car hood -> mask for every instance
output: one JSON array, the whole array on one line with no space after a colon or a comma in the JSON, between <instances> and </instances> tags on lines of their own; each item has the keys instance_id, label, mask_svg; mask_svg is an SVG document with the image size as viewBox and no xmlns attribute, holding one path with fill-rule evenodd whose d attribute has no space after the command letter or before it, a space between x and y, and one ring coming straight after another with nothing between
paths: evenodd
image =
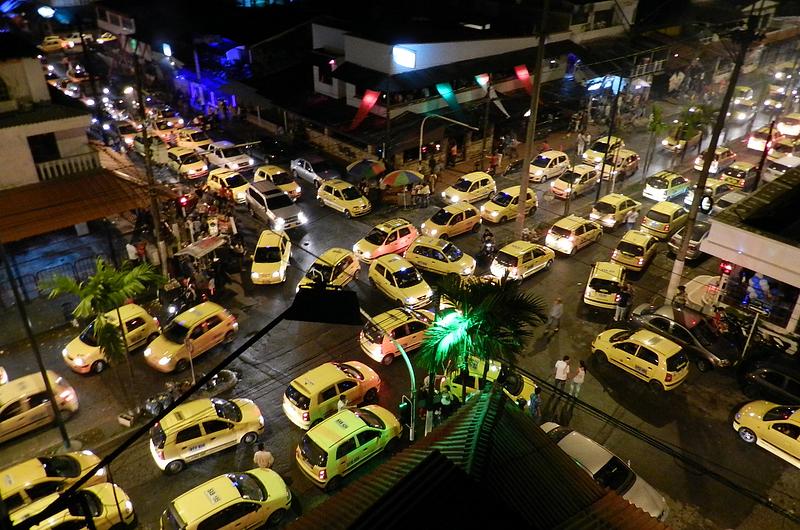
<instances>
[{"instance_id":1,"label":"car hood","mask_svg":"<svg viewBox=\"0 0 800 530\"><path fill-rule=\"evenodd\" d=\"M659 518L663 512L667 509L667 505L663 496L647 482L637 475L635 480L632 486L622 497L655 518Z\"/></svg>"},{"instance_id":2,"label":"car hood","mask_svg":"<svg viewBox=\"0 0 800 530\"><path fill-rule=\"evenodd\" d=\"M286 219L298 216L301 211L299 207L293 204L293 205L286 206L281 208L271 209L271 211L279 217Z\"/></svg>"},{"instance_id":3,"label":"car hood","mask_svg":"<svg viewBox=\"0 0 800 530\"><path fill-rule=\"evenodd\" d=\"M69 342L65 348L67 354L70 359L92 357L99 355L100 351L100 348L95 346L91 346L83 342L80 337L76 337L71 341Z\"/></svg>"},{"instance_id":4,"label":"car hood","mask_svg":"<svg viewBox=\"0 0 800 530\"><path fill-rule=\"evenodd\" d=\"M172 356L177 354L184 349L184 345L175 343L167 339L164 335L160 335L146 347L151 351L150 356L157 360L159 358L165 356Z\"/></svg>"},{"instance_id":5,"label":"car hood","mask_svg":"<svg viewBox=\"0 0 800 530\"><path fill-rule=\"evenodd\" d=\"M377 249L384 245L377 245L368 241L364 237L354 244L354 248L362 252L368 252L371 254Z\"/></svg>"},{"instance_id":6,"label":"car hood","mask_svg":"<svg viewBox=\"0 0 800 530\"><path fill-rule=\"evenodd\" d=\"M736 415L737 419L740 417L746 417L755 420L761 421L765 412L769 411L773 407L777 406L775 403L763 400L759 400L748 403L741 408Z\"/></svg>"}]
</instances>

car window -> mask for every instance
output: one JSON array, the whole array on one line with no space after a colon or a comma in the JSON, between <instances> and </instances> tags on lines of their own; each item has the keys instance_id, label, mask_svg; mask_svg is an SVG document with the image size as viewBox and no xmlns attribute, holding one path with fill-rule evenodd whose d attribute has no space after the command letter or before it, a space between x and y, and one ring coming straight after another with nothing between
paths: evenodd
<instances>
[{"instance_id":1,"label":"car window","mask_svg":"<svg viewBox=\"0 0 800 530\"><path fill-rule=\"evenodd\" d=\"M673 324L672 331L672 335L679 340L688 343L693 343L693 338L689 331L677 324Z\"/></svg>"},{"instance_id":2,"label":"car window","mask_svg":"<svg viewBox=\"0 0 800 530\"><path fill-rule=\"evenodd\" d=\"M391 243L396 241L398 237L398 233L399 232L395 231L391 233L386 240L386 243Z\"/></svg>"},{"instance_id":3,"label":"car window","mask_svg":"<svg viewBox=\"0 0 800 530\"><path fill-rule=\"evenodd\" d=\"M59 482L55 481L48 481L37 484L31 486L26 490L28 494L31 499L38 499L52 494L57 492L59 488Z\"/></svg>"},{"instance_id":4,"label":"car window","mask_svg":"<svg viewBox=\"0 0 800 530\"><path fill-rule=\"evenodd\" d=\"M664 318L660 317L654 317L649 320L651 325L661 331L668 332L670 328L670 321Z\"/></svg>"},{"instance_id":5,"label":"car window","mask_svg":"<svg viewBox=\"0 0 800 530\"><path fill-rule=\"evenodd\" d=\"M192 339L196 339L203 335L204 332L206 331L202 323L197 325L192 329L192 330L189 336Z\"/></svg>"},{"instance_id":6,"label":"car window","mask_svg":"<svg viewBox=\"0 0 800 530\"><path fill-rule=\"evenodd\" d=\"M414 334L427 329L427 325L425 323L417 321L412 321L407 324L408 328L409 334Z\"/></svg>"},{"instance_id":7,"label":"car window","mask_svg":"<svg viewBox=\"0 0 800 530\"><path fill-rule=\"evenodd\" d=\"M137 329L143 325L144 325L145 321L142 317L136 317L126 322L126 327L128 331L132 331Z\"/></svg>"},{"instance_id":8,"label":"car window","mask_svg":"<svg viewBox=\"0 0 800 530\"><path fill-rule=\"evenodd\" d=\"M793 439L797 439L800 435L800 426L795 425L788 423L775 423L770 427L774 430L788 437Z\"/></svg>"},{"instance_id":9,"label":"car window","mask_svg":"<svg viewBox=\"0 0 800 530\"><path fill-rule=\"evenodd\" d=\"M420 245L416 245L413 249L412 253L425 257L430 257L430 249L427 247Z\"/></svg>"},{"instance_id":10,"label":"car window","mask_svg":"<svg viewBox=\"0 0 800 530\"><path fill-rule=\"evenodd\" d=\"M357 384L356 382L348 380L340 382L337 386L338 390L340 394L345 392L350 389L355 387Z\"/></svg>"},{"instance_id":11,"label":"car window","mask_svg":"<svg viewBox=\"0 0 800 530\"><path fill-rule=\"evenodd\" d=\"M206 434L210 434L228 429L232 425L227 422L220 420L212 420L203 423L203 428Z\"/></svg>"},{"instance_id":12,"label":"car window","mask_svg":"<svg viewBox=\"0 0 800 530\"><path fill-rule=\"evenodd\" d=\"M439 261L447 261L444 255L441 251L434 249L432 249L430 253L430 257Z\"/></svg>"},{"instance_id":13,"label":"car window","mask_svg":"<svg viewBox=\"0 0 800 530\"><path fill-rule=\"evenodd\" d=\"M643 346L638 349L637 357L644 361L656 366L658 365L658 357L656 353Z\"/></svg>"},{"instance_id":14,"label":"car window","mask_svg":"<svg viewBox=\"0 0 800 530\"><path fill-rule=\"evenodd\" d=\"M331 386L320 393L320 403L325 402L336 397L337 395L335 386Z\"/></svg>"},{"instance_id":15,"label":"car window","mask_svg":"<svg viewBox=\"0 0 800 530\"><path fill-rule=\"evenodd\" d=\"M628 342L622 342L615 344L616 348L622 350L622 351L631 355L635 355L638 347L636 344Z\"/></svg>"},{"instance_id":16,"label":"car window","mask_svg":"<svg viewBox=\"0 0 800 530\"><path fill-rule=\"evenodd\" d=\"M399 231L399 237L405 237L409 235L410 235L411 231L409 227L402 227Z\"/></svg>"},{"instance_id":17,"label":"car window","mask_svg":"<svg viewBox=\"0 0 800 530\"><path fill-rule=\"evenodd\" d=\"M12 511L24 505L24 502L21 493L18 493L13 495L6 497L2 499L6 509L9 511Z\"/></svg>"},{"instance_id":18,"label":"car window","mask_svg":"<svg viewBox=\"0 0 800 530\"><path fill-rule=\"evenodd\" d=\"M201 436L201 430L199 425L195 425L187 428L179 432L176 436L176 443L180 443L198 438Z\"/></svg>"},{"instance_id":19,"label":"car window","mask_svg":"<svg viewBox=\"0 0 800 530\"><path fill-rule=\"evenodd\" d=\"M376 430L372 430L370 429L357 434L357 438L359 446L362 446L367 443L380 437L380 432Z\"/></svg>"},{"instance_id":20,"label":"car window","mask_svg":"<svg viewBox=\"0 0 800 530\"><path fill-rule=\"evenodd\" d=\"M450 220L449 224L452 225L456 224L464 220L464 214L463 212L453 216Z\"/></svg>"},{"instance_id":21,"label":"car window","mask_svg":"<svg viewBox=\"0 0 800 530\"><path fill-rule=\"evenodd\" d=\"M357 447L355 436L341 443L338 447L336 453L336 458L339 459L354 451Z\"/></svg>"}]
</instances>

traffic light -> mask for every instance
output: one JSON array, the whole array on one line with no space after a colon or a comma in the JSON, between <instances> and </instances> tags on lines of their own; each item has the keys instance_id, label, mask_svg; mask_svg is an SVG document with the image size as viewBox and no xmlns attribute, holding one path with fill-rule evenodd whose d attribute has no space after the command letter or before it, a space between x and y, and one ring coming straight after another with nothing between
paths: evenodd
<instances>
[{"instance_id":1,"label":"traffic light","mask_svg":"<svg viewBox=\"0 0 800 530\"><path fill-rule=\"evenodd\" d=\"M410 398L402 394L401 401L398 406L398 416L401 424L410 427L412 410L411 402Z\"/></svg>"}]
</instances>

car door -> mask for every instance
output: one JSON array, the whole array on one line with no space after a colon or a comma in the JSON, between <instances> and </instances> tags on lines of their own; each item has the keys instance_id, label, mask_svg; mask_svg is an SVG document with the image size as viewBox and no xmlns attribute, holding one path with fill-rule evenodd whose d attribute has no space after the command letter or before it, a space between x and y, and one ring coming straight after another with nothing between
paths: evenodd
<instances>
[{"instance_id":1,"label":"car door","mask_svg":"<svg viewBox=\"0 0 800 530\"><path fill-rule=\"evenodd\" d=\"M134 349L144 343L147 339L147 328L145 319L140 316L137 316L130 319L125 322L125 338L129 348Z\"/></svg>"},{"instance_id":2,"label":"car door","mask_svg":"<svg viewBox=\"0 0 800 530\"><path fill-rule=\"evenodd\" d=\"M342 211L344 210L344 198L341 191L338 189L334 189L333 192L334 200L331 204L332 207L337 210Z\"/></svg>"},{"instance_id":3,"label":"car door","mask_svg":"<svg viewBox=\"0 0 800 530\"><path fill-rule=\"evenodd\" d=\"M673 197L683 195L688 191L689 187L689 181L685 177L681 176L676 178L673 182L674 188L672 195Z\"/></svg>"},{"instance_id":4,"label":"car door","mask_svg":"<svg viewBox=\"0 0 800 530\"><path fill-rule=\"evenodd\" d=\"M35 422L35 418L26 416L26 398L20 398L5 405L0 412L0 441L8 440L25 432L31 429L30 425Z\"/></svg>"},{"instance_id":5,"label":"car door","mask_svg":"<svg viewBox=\"0 0 800 530\"><path fill-rule=\"evenodd\" d=\"M609 356L609 360L629 371L634 372L636 363L636 353L639 347L635 344L630 342L621 342L614 345L614 349L616 350L613 355Z\"/></svg>"},{"instance_id":6,"label":"car door","mask_svg":"<svg viewBox=\"0 0 800 530\"><path fill-rule=\"evenodd\" d=\"M538 248L532 249L534 262L533 265L535 272L545 267L550 259L548 255L543 250Z\"/></svg>"},{"instance_id":7,"label":"car door","mask_svg":"<svg viewBox=\"0 0 800 530\"><path fill-rule=\"evenodd\" d=\"M583 247L589 243L587 238L586 227L585 225L579 225L573 230L573 234L575 238L576 248L579 249Z\"/></svg>"},{"instance_id":8,"label":"car door","mask_svg":"<svg viewBox=\"0 0 800 530\"><path fill-rule=\"evenodd\" d=\"M381 432L376 429L367 429L356 434L356 438L358 443L357 462L352 465L354 465L358 462L362 462L368 459L380 450L381 436Z\"/></svg>"},{"instance_id":9,"label":"car door","mask_svg":"<svg viewBox=\"0 0 800 530\"><path fill-rule=\"evenodd\" d=\"M207 448L207 444L199 424L187 427L176 433L175 444L178 449L180 458L188 462L195 460L201 457Z\"/></svg>"},{"instance_id":10,"label":"car door","mask_svg":"<svg viewBox=\"0 0 800 530\"><path fill-rule=\"evenodd\" d=\"M415 320L411 320L406 325L407 334L405 338L405 342L400 343L408 350L412 350L421 345L428 327L425 323Z\"/></svg>"},{"instance_id":11,"label":"car door","mask_svg":"<svg viewBox=\"0 0 800 530\"><path fill-rule=\"evenodd\" d=\"M318 396L318 404L317 406L318 418L324 418L329 416L337 411L337 407L338 395L336 385L332 384L320 392ZM312 421L316 418L312 417Z\"/></svg>"},{"instance_id":12,"label":"car door","mask_svg":"<svg viewBox=\"0 0 800 530\"><path fill-rule=\"evenodd\" d=\"M413 241L412 233L410 227L405 226L398 229L398 235L397 250L392 251L399 254L403 252L410 246Z\"/></svg>"},{"instance_id":13,"label":"car door","mask_svg":"<svg viewBox=\"0 0 800 530\"><path fill-rule=\"evenodd\" d=\"M208 448L221 448L230 446L238 442L237 435L235 431L233 423L220 419L214 419L201 423Z\"/></svg>"},{"instance_id":14,"label":"car door","mask_svg":"<svg viewBox=\"0 0 800 530\"><path fill-rule=\"evenodd\" d=\"M532 249L524 253L521 257L521 277L526 278L531 275L536 271L535 261Z\"/></svg>"},{"instance_id":15,"label":"car door","mask_svg":"<svg viewBox=\"0 0 800 530\"><path fill-rule=\"evenodd\" d=\"M337 446L335 456L335 468L338 474L344 475L348 473L353 466L358 462L358 447L356 437L354 436L346 439Z\"/></svg>"},{"instance_id":16,"label":"car door","mask_svg":"<svg viewBox=\"0 0 800 530\"><path fill-rule=\"evenodd\" d=\"M428 269L434 272L441 274L446 274L446 266L450 263L445 256L440 250L433 248L429 249L429 258L427 262Z\"/></svg>"},{"instance_id":17,"label":"car door","mask_svg":"<svg viewBox=\"0 0 800 530\"><path fill-rule=\"evenodd\" d=\"M384 242L383 245L380 245L377 250L377 256L386 254L391 253L402 253L402 250L399 250L400 246L398 239L398 230L394 230L389 233Z\"/></svg>"},{"instance_id":18,"label":"car door","mask_svg":"<svg viewBox=\"0 0 800 530\"><path fill-rule=\"evenodd\" d=\"M52 422L54 418L50 399L46 392L40 392L30 396L23 400L23 407L24 415L28 418L28 422L30 429L34 429L43 426L47 425Z\"/></svg>"},{"instance_id":19,"label":"car door","mask_svg":"<svg viewBox=\"0 0 800 530\"><path fill-rule=\"evenodd\" d=\"M261 505L254 502L242 501L227 507L220 511L215 517L216 523L223 526L216 527L220 530L228 530L249 529L258 527L263 525L263 518L258 514Z\"/></svg>"},{"instance_id":20,"label":"car door","mask_svg":"<svg viewBox=\"0 0 800 530\"><path fill-rule=\"evenodd\" d=\"M796 458L800 447L800 427L791 423L778 421L770 424L766 432L765 441L781 451Z\"/></svg>"},{"instance_id":21,"label":"car door","mask_svg":"<svg viewBox=\"0 0 800 530\"><path fill-rule=\"evenodd\" d=\"M337 285L345 285L357 276L360 268L358 261L348 254L340 262L342 265L342 273L339 280L337 280Z\"/></svg>"},{"instance_id":22,"label":"car door","mask_svg":"<svg viewBox=\"0 0 800 530\"><path fill-rule=\"evenodd\" d=\"M358 386L357 382L350 379L340 381L336 386L338 395L344 394L349 404L359 404L363 399L362 389Z\"/></svg>"},{"instance_id":23,"label":"car door","mask_svg":"<svg viewBox=\"0 0 800 530\"><path fill-rule=\"evenodd\" d=\"M634 369L640 377L647 381L654 378L654 374L659 363L659 358L657 354L645 346L640 346L634 359Z\"/></svg>"},{"instance_id":24,"label":"car door","mask_svg":"<svg viewBox=\"0 0 800 530\"><path fill-rule=\"evenodd\" d=\"M467 229L464 222L465 218L464 211L456 214L451 217L448 224L450 228L446 231L449 236L457 235L463 232Z\"/></svg>"},{"instance_id":25,"label":"car door","mask_svg":"<svg viewBox=\"0 0 800 530\"><path fill-rule=\"evenodd\" d=\"M585 223L583 226L585 232L583 237L586 241L585 245L596 241L598 237L600 237L602 230L596 225L592 223Z\"/></svg>"}]
</instances>

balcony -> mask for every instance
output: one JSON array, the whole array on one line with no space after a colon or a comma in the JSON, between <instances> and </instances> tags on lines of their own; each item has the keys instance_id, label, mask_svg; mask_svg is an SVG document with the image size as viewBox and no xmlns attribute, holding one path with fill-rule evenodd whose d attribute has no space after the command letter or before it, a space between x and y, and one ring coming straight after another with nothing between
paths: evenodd
<instances>
[{"instance_id":1,"label":"balcony","mask_svg":"<svg viewBox=\"0 0 800 530\"><path fill-rule=\"evenodd\" d=\"M36 164L39 181L46 181L68 176L100 168L101 166L98 154L95 150L87 153L72 156Z\"/></svg>"}]
</instances>

